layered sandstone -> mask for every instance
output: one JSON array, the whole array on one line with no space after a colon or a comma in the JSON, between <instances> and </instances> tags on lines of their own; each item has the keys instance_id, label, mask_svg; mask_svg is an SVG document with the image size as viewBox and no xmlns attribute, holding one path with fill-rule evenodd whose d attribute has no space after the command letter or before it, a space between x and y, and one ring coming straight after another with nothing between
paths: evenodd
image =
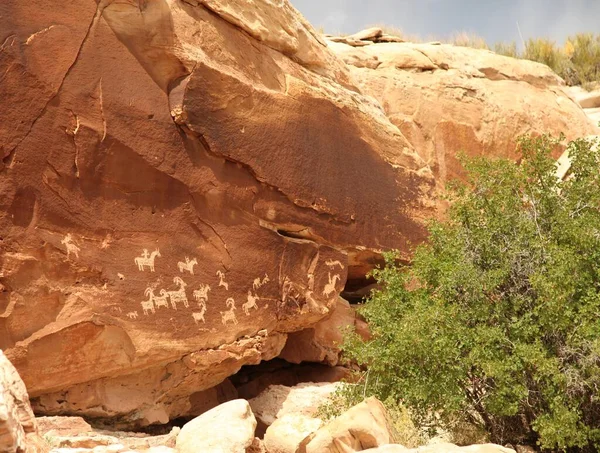
<instances>
[{"instance_id":1,"label":"layered sandstone","mask_svg":"<svg viewBox=\"0 0 600 453\"><path fill-rule=\"evenodd\" d=\"M37 411L50 415L64 413L130 426L163 423L176 416L197 414L228 398L206 394L242 367L276 357L285 346L288 333L310 327L329 314L350 273L373 265L361 258L391 247L407 250L407 243L424 239L423 219L430 215L432 180L429 168L374 101L358 91L347 68L288 2L160 0L150 2L77 0L60 6L10 0L0 3L0 97L9 108L0 109L0 283L0 343L23 376Z\"/></svg>"},{"instance_id":2,"label":"layered sandstone","mask_svg":"<svg viewBox=\"0 0 600 453\"><path fill-rule=\"evenodd\" d=\"M364 295L365 273L381 260L380 251L396 247L409 259L410 245L425 240L424 220L435 214L435 187L457 172L455 151L512 156L515 136L525 131L565 132L573 136L593 132L581 109L557 90L557 77L534 66L518 66L484 53L437 46L390 47L380 35L359 49L341 43L328 45L286 0L158 0L154 1L76 0L61 5L5 0L0 5L0 97L8 107L0 110L0 344L20 372L39 413L80 415L116 426L141 426L199 414L237 395L227 378L246 366L282 355L293 361L336 362L340 336L323 328L352 323L351 316L331 314L341 290Z\"/></svg>"},{"instance_id":3,"label":"layered sandstone","mask_svg":"<svg viewBox=\"0 0 600 453\"><path fill-rule=\"evenodd\" d=\"M457 157L461 152L469 156L489 156L517 158L516 146L519 135L549 133L557 136L562 132L570 140L599 132L595 123L588 119L578 104L566 94L564 81L546 66L535 62L502 56L489 51L437 43L422 44L408 43L371 43L359 47L329 40L329 47L347 63L363 92L378 100L392 123L396 125L433 170L440 186L463 173Z\"/></svg>"}]
</instances>

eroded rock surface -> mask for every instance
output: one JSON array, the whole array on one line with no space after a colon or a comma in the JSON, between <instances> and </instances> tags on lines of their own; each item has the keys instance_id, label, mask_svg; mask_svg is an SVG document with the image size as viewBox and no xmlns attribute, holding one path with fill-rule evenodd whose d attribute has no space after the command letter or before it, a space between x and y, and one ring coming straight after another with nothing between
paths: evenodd
<instances>
[{"instance_id":1,"label":"eroded rock surface","mask_svg":"<svg viewBox=\"0 0 600 453\"><path fill-rule=\"evenodd\" d=\"M0 343L23 377L37 412L48 414L77 414L118 426L149 425L206 409L204 391L215 386L244 366L276 357L284 348L288 333L311 327L328 314L347 280L350 256L391 247L403 249L424 237L423 219L431 214L431 170L373 100L359 93L345 64L331 52L309 24L287 2L159 0L150 2L77 0L61 7L10 0L0 3L0 97L8 107L0 110Z\"/></svg>"},{"instance_id":2,"label":"eroded rock surface","mask_svg":"<svg viewBox=\"0 0 600 453\"><path fill-rule=\"evenodd\" d=\"M176 449L178 453L210 452L215 453L244 453L255 441L254 434L257 422L247 401L238 399L223 404L205 413L184 425L176 439Z\"/></svg>"},{"instance_id":3,"label":"eroded rock surface","mask_svg":"<svg viewBox=\"0 0 600 453\"><path fill-rule=\"evenodd\" d=\"M563 132L569 140L596 133L596 125L588 119L578 104L565 94L563 81L546 66L534 62L501 56L489 51L436 43L425 44L403 43L379 43L356 47L344 43L329 41L330 48L346 61L363 92L377 99L392 122L398 127L433 170L440 185L463 173L457 158L459 151L471 156L483 155L514 158L517 139L520 135L549 133L556 136Z\"/></svg>"},{"instance_id":4,"label":"eroded rock surface","mask_svg":"<svg viewBox=\"0 0 600 453\"><path fill-rule=\"evenodd\" d=\"M226 380L243 367L289 353L290 358L336 363L338 339L310 330L328 316L348 281L351 294L360 294L366 272L382 261L380 251L396 247L409 259L409 245L425 240L424 220L436 214L436 188L458 171L455 151L511 156L516 135L528 131L565 132L571 136L593 133L580 108L558 91L559 79L537 66L499 60L485 52L440 46L411 46L392 42L377 30L352 38L366 44L359 49L340 43L328 45L286 0L153 0L75 0L60 6L9 0L0 2L0 98L8 108L0 109L0 344L21 374L37 411L50 415L67 413L120 427L164 423L176 417L195 415L231 397ZM288 341L311 341L317 346L302 357Z\"/></svg>"},{"instance_id":5,"label":"eroded rock surface","mask_svg":"<svg viewBox=\"0 0 600 453\"><path fill-rule=\"evenodd\" d=\"M50 448L39 434L35 418L29 403L29 399L26 388L17 371L0 349L0 451L7 453L46 453Z\"/></svg>"}]
</instances>

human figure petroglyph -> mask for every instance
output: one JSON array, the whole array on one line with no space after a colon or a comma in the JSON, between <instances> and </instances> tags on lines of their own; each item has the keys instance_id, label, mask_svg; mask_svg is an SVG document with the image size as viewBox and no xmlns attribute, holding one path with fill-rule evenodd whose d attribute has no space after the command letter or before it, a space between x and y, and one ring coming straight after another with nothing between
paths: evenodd
<instances>
[{"instance_id":1,"label":"human figure petroglyph","mask_svg":"<svg viewBox=\"0 0 600 453\"><path fill-rule=\"evenodd\" d=\"M268 274L265 273L265 274L262 280L261 279L260 277L255 278L253 282L253 289L256 290L270 281Z\"/></svg>"},{"instance_id":2,"label":"human figure petroglyph","mask_svg":"<svg viewBox=\"0 0 600 453\"><path fill-rule=\"evenodd\" d=\"M208 301L208 293L211 289L209 285L207 284L202 284L199 289L193 291L193 296L199 303Z\"/></svg>"},{"instance_id":3,"label":"human figure petroglyph","mask_svg":"<svg viewBox=\"0 0 600 453\"><path fill-rule=\"evenodd\" d=\"M68 233L61 241L61 243L65 245L67 254L67 258L69 258L71 253L75 255L77 259L79 259L79 255L78 254L81 249L74 243L72 237L70 233Z\"/></svg>"},{"instance_id":4,"label":"human figure petroglyph","mask_svg":"<svg viewBox=\"0 0 600 453\"><path fill-rule=\"evenodd\" d=\"M190 260L189 257L185 257L185 262L179 261L177 265L180 271L182 274L185 270L189 271L191 275L194 275L193 268L194 266L198 264L198 262L196 258Z\"/></svg>"},{"instance_id":5,"label":"human figure petroglyph","mask_svg":"<svg viewBox=\"0 0 600 453\"><path fill-rule=\"evenodd\" d=\"M344 265L338 260L327 260L325 263L326 265L332 269L338 266L343 270L344 269Z\"/></svg>"},{"instance_id":6,"label":"human figure petroglyph","mask_svg":"<svg viewBox=\"0 0 600 453\"><path fill-rule=\"evenodd\" d=\"M138 312L136 311L133 311L129 312L125 315L131 319L137 319L138 317Z\"/></svg>"},{"instance_id":7,"label":"human figure petroglyph","mask_svg":"<svg viewBox=\"0 0 600 453\"><path fill-rule=\"evenodd\" d=\"M231 322L234 324L238 324L238 322L236 316L234 312L236 310L235 303L234 299L230 297L226 300L226 304L228 308L230 309L224 312L220 312L221 314L222 320L222 324L225 325L229 322Z\"/></svg>"},{"instance_id":8,"label":"human figure petroglyph","mask_svg":"<svg viewBox=\"0 0 600 453\"><path fill-rule=\"evenodd\" d=\"M219 269L216 273L219 278L219 282L218 286L223 286L228 292L228 284L229 283L225 282L225 274L220 270Z\"/></svg>"},{"instance_id":9,"label":"human figure petroglyph","mask_svg":"<svg viewBox=\"0 0 600 453\"><path fill-rule=\"evenodd\" d=\"M143 249L142 256L134 258L134 261L140 271L144 271L144 266L148 266L151 272L155 272L155 266L154 262L156 257L162 257L158 248L150 254L148 253L148 249Z\"/></svg>"},{"instance_id":10,"label":"human figure petroglyph","mask_svg":"<svg viewBox=\"0 0 600 453\"><path fill-rule=\"evenodd\" d=\"M340 280L341 279L339 275L337 274L332 277L330 272L329 274L328 272L328 282L325 286L323 291L323 295L327 297L328 297L335 292L336 286L336 282Z\"/></svg>"},{"instance_id":11,"label":"human figure petroglyph","mask_svg":"<svg viewBox=\"0 0 600 453\"><path fill-rule=\"evenodd\" d=\"M176 303L183 302L185 308L189 307L189 305L185 289L187 285L180 277L176 276L172 281L179 286L178 290L172 291L168 291L167 293L170 299L171 304L173 309L177 309Z\"/></svg>"},{"instance_id":12,"label":"human figure petroglyph","mask_svg":"<svg viewBox=\"0 0 600 453\"><path fill-rule=\"evenodd\" d=\"M254 308L254 309L258 310L258 307L256 303L260 298L255 294L253 295L250 289L249 291L248 289L247 302L242 305L244 312L247 316L250 315L250 309Z\"/></svg>"}]
</instances>

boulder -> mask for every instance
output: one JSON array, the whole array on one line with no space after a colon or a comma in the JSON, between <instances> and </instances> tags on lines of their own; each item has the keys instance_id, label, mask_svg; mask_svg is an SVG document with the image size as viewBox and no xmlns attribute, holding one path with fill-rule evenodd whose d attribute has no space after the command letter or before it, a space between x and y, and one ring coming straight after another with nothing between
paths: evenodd
<instances>
[{"instance_id":1,"label":"boulder","mask_svg":"<svg viewBox=\"0 0 600 453\"><path fill-rule=\"evenodd\" d=\"M327 402L330 395L339 388L339 384L335 383L303 383L292 387L288 387L281 385L271 385L259 395L249 401L249 403L255 415L260 422L267 426L271 425L276 420L286 415L293 414L316 418L319 407Z\"/></svg>"},{"instance_id":2,"label":"boulder","mask_svg":"<svg viewBox=\"0 0 600 453\"><path fill-rule=\"evenodd\" d=\"M195 395L219 385L243 367L272 359L284 349L288 333L308 329L330 313L354 268L372 268L370 261L355 258L396 247L408 258L410 245L425 240L425 220L435 213L434 182L430 168L372 98L360 92L350 71L288 1L253 0L159 0L146 3L76 0L57 9L50 2L0 1L0 27L5 38L0 55L0 100L13 107L0 110L0 223L2 254L0 261L0 344L27 384L35 411L45 415L71 414L89 417L117 428L163 423L177 417L198 415L207 405L195 404Z\"/></svg>"},{"instance_id":3,"label":"boulder","mask_svg":"<svg viewBox=\"0 0 600 453\"><path fill-rule=\"evenodd\" d=\"M17 371L0 349L0 451L8 453L19 453L23 452L38 453L46 453L50 449L48 444L39 434L35 417L30 406L27 390Z\"/></svg>"},{"instance_id":4,"label":"boulder","mask_svg":"<svg viewBox=\"0 0 600 453\"><path fill-rule=\"evenodd\" d=\"M372 27L363 30L351 35L347 36L348 39L357 40L373 40L382 36L383 32L381 28L377 27Z\"/></svg>"},{"instance_id":5,"label":"boulder","mask_svg":"<svg viewBox=\"0 0 600 453\"><path fill-rule=\"evenodd\" d=\"M564 90L568 95L584 109L600 108L600 84L596 84L591 90L587 90L579 86L564 87Z\"/></svg>"},{"instance_id":6,"label":"boulder","mask_svg":"<svg viewBox=\"0 0 600 453\"><path fill-rule=\"evenodd\" d=\"M247 401L238 399L220 405L197 417L183 426L176 439L176 449L178 453L244 453L254 442L254 435L256 427L256 420Z\"/></svg>"},{"instance_id":7,"label":"boulder","mask_svg":"<svg viewBox=\"0 0 600 453\"><path fill-rule=\"evenodd\" d=\"M335 306L327 317L317 323L311 328L288 334L288 340L279 357L291 363L312 362L319 362L334 366L338 364L345 330L355 327L356 319L355 311L345 299L339 297Z\"/></svg>"},{"instance_id":8,"label":"boulder","mask_svg":"<svg viewBox=\"0 0 600 453\"><path fill-rule=\"evenodd\" d=\"M360 451L395 442L395 435L383 404L375 398L371 397L347 411L304 439L298 447L297 453L331 453Z\"/></svg>"},{"instance_id":9,"label":"boulder","mask_svg":"<svg viewBox=\"0 0 600 453\"><path fill-rule=\"evenodd\" d=\"M586 117L580 106L564 92L564 82L546 66L538 63L501 56L489 51L443 44L380 43L358 49L341 43L329 42L329 47L348 64L362 91L377 99L391 121L398 127L433 170L439 185L444 186L447 181L464 174L457 158L460 151L470 156L516 157L516 142L519 135L549 133L557 136L562 132L570 139L598 133L596 125ZM378 65L372 64L375 57Z\"/></svg>"},{"instance_id":10,"label":"boulder","mask_svg":"<svg viewBox=\"0 0 600 453\"><path fill-rule=\"evenodd\" d=\"M319 429L324 424L321 419L305 415L301 413L288 413L276 419L266 430L264 437L264 445L269 453L295 453L301 443L306 437Z\"/></svg>"},{"instance_id":11,"label":"boulder","mask_svg":"<svg viewBox=\"0 0 600 453\"><path fill-rule=\"evenodd\" d=\"M71 436L76 436L82 434L91 432L92 428L90 424L86 422L83 418L74 416L51 416L47 417L37 417L38 428L41 435L53 436L60 436L64 437Z\"/></svg>"}]
</instances>

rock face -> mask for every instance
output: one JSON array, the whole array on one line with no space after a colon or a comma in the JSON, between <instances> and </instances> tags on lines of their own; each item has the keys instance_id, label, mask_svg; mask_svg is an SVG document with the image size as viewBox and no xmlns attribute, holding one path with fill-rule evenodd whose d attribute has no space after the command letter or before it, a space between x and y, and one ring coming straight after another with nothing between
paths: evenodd
<instances>
[{"instance_id":1,"label":"rock face","mask_svg":"<svg viewBox=\"0 0 600 453\"><path fill-rule=\"evenodd\" d=\"M46 453L50 448L38 433L36 420L29 404L29 399L26 388L17 371L0 350L0 451L8 453Z\"/></svg>"},{"instance_id":2,"label":"rock face","mask_svg":"<svg viewBox=\"0 0 600 453\"><path fill-rule=\"evenodd\" d=\"M346 61L364 93L371 95L380 102L390 120L399 128L422 157L432 168L440 185L462 173L457 157L461 151L469 155L486 155L514 158L517 136L527 133L539 134L550 133L557 136L562 132L570 139L598 133L594 124L587 119L582 109L565 94L563 81L546 66L529 61L500 56L488 51L442 44L380 43L357 47L347 44L329 41L330 48Z\"/></svg>"},{"instance_id":3,"label":"rock face","mask_svg":"<svg viewBox=\"0 0 600 453\"><path fill-rule=\"evenodd\" d=\"M563 129L573 136L593 128L573 102L558 93L559 79L539 66L513 63L485 53L438 46L393 47L379 32L358 36L363 50L343 44L330 48L287 1L255 0L74 0L57 8L48 2L0 1L0 98L7 107L0 110L0 346L22 375L36 411L50 415L69 413L128 427L167 422L174 417L196 415L223 400L227 385L214 389L241 368L285 354L300 360L336 361L335 345L314 326L329 315L345 285L358 292L366 272L379 262L381 249L399 248L408 259L410 246L425 239L424 220L435 214L435 186L458 172L454 155L457 150L510 155L517 132ZM310 341L316 346L303 358L288 341Z\"/></svg>"},{"instance_id":4,"label":"rock face","mask_svg":"<svg viewBox=\"0 0 600 453\"><path fill-rule=\"evenodd\" d=\"M256 426L256 420L247 401L238 399L223 404L207 412L184 425L177 438L176 449L178 453L197 453L201 452L212 453L244 453L254 442L254 433Z\"/></svg>"},{"instance_id":5,"label":"rock face","mask_svg":"<svg viewBox=\"0 0 600 453\"><path fill-rule=\"evenodd\" d=\"M0 110L0 343L23 377L37 411L50 415L66 413L108 421L114 426L162 423L181 415L194 415L205 409L204 393L244 366L277 357L285 345L288 333L311 327L328 314L361 256L392 246L407 251L407 243L424 239L423 219L430 215L432 180L429 168L375 102L358 91L347 68L287 1L158 0L150 2L77 0L61 7L8 0L0 3L0 98L9 107Z\"/></svg>"}]
</instances>

